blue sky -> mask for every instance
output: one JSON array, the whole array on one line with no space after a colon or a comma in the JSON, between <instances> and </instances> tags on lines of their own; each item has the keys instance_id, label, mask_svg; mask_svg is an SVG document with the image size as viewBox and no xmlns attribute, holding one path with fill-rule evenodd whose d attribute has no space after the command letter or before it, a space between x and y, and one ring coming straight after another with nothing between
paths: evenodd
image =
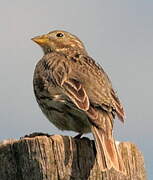
<instances>
[{"instance_id":1,"label":"blue sky","mask_svg":"<svg viewBox=\"0 0 153 180\"><path fill-rule=\"evenodd\" d=\"M79 0L75 1L67 0L55 1L51 0L23 1L16 0L12 1L6 0L2 0L0 8L0 20L1 24L0 31L0 80L1 84L0 93L0 116L1 120L0 127L0 140L10 138L18 138L35 131L40 132L47 132L51 134L55 134L74 135L74 133L68 132L62 132L56 129L44 116L39 109L33 94L32 81L34 68L37 61L41 58L43 54L40 48L30 40L32 37L57 29L63 29L77 35L84 43L89 53L95 60L101 64L110 77L117 92L125 107L126 115L126 121L123 126L117 119L115 123L115 134L117 139L121 141L130 141L136 144L144 155L149 178L153 180L153 159L151 159L153 145L152 141L153 131L153 82L153 49L153 1L149 0L127 0L129 1L118 0L114 1L98 0L93 1L85 0Z\"/></svg>"}]
</instances>

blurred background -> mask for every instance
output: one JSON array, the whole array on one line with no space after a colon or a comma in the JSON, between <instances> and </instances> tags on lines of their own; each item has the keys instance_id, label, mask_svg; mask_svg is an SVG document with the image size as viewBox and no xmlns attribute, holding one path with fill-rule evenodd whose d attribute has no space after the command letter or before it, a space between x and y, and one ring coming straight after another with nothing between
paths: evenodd
<instances>
[{"instance_id":1,"label":"blurred background","mask_svg":"<svg viewBox=\"0 0 153 180\"><path fill-rule=\"evenodd\" d=\"M0 13L0 106L0 140L11 138L17 138L33 132L43 132L51 134L76 135L71 132L63 132L56 129L45 117L41 112L34 98L32 83L34 69L37 62L43 55L42 50L34 43L30 39L35 36L43 34L56 29L60 29L68 31L78 36L84 43L89 53L95 60L101 64L112 80L114 88L116 89L121 100L125 107L126 113L126 121L124 125L117 120L115 122L115 130L116 139L120 141L129 141L136 144L144 155L149 178L153 180L153 160L152 156L153 148L153 64L153 1L149 0L130 0L126 1L120 0L96 0L92 1L86 0L79 0L75 1L69 0L44 0L31 1L9 0L1 0Z\"/></svg>"}]
</instances>

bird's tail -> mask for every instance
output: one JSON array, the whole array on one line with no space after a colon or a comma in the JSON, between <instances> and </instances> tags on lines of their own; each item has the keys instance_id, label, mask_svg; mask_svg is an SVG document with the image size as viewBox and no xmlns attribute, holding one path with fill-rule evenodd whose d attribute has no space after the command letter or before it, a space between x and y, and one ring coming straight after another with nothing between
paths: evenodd
<instances>
[{"instance_id":1,"label":"bird's tail","mask_svg":"<svg viewBox=\"0 0 153 180\"><path fill-rule=\"evenodd\" d=\"M110 169L113 168L118 171L122 173L126 174L126 170L124 165L123 160L118 149L118 148L112 135L112 123L113 117L108 113L102 113L100 117L103 118L102 122L104 123L104 129L96 127L93 124L91 129L94 136L96 146L97 154L97 159L99 166L102 171L105 171Z\"/></svg>"}]
</instances>

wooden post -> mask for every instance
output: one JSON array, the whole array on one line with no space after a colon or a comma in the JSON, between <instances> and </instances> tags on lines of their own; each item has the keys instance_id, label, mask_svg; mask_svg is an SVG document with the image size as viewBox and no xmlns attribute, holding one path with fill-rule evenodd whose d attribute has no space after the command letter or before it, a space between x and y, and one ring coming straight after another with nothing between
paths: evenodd
<instances>
[{"instance_id":1,"label":"wooden post","mask_svg":"<svg viewBox=\"0 0 153 180\"><path fill-rule=\"evenodd\" d=\"M41 136L34 136L29 137L25 137L19 140L6 140L0 143L0 180L146 180L146 174L144 166L144 160L142 155L134 144L127 142L120 143L119 146L127 171L127 176L121 174L112 169L108 171L104 172L100 172L96 159L96 152L95 148L94 141L87 138L77 139L72 138L72 137L56 135L48 136L43 135Z\"/></svg>"}]
</instances>

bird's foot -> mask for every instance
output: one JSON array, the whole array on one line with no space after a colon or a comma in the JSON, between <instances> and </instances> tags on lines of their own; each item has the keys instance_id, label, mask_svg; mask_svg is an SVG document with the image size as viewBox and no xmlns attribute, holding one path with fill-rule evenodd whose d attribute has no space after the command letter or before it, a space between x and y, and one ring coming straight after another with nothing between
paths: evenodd
<instances>
[{"instance_id":1,"label":"bird's foot","mask_svg":"<svg viewBox=\"0 0 153 180\"><path fill-rule=\"evenodd\" d=\"M80 139L83 134L84 133L80 133L73 138L75 139Z\"/></svg>"},{"instance_id":2,"label":"bird's foot","mask_svg":"<svg viewBox=\"0 0 153 180\"><path fill-rule=\"evenodd\" d=\"M27 138L32 138L38 136L45 136L49 137L52 136L46 133L36 132L32 133L28 135L24 135L26 136L20 138L20 139Z\"/></svg>"}]
</instances>

